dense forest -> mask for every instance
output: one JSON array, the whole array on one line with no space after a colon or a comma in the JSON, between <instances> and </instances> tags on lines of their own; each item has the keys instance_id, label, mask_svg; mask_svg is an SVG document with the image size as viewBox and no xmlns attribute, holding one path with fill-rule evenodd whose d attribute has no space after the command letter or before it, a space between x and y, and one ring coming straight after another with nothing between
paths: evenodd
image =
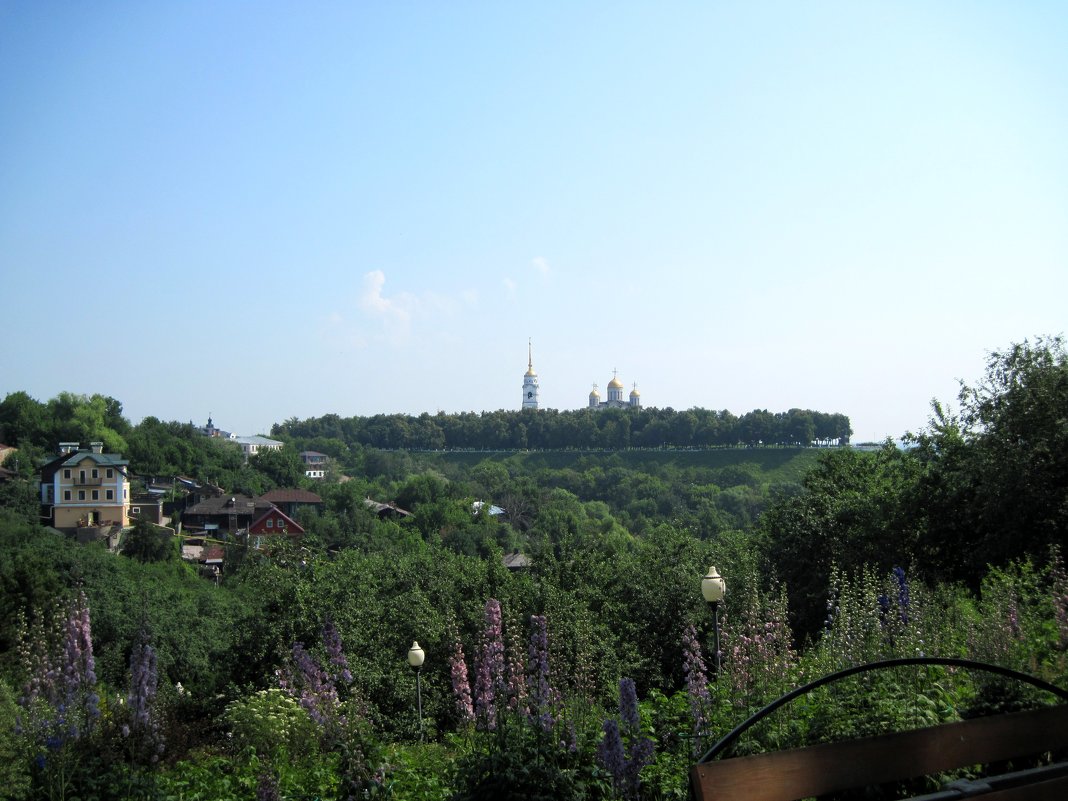
<instances>
[{"instance_id":1,"label":"dense forest","mask_svg":"<svg viewBox=\"0 0 1068 801\"><path fill-rule=\"evenodd\" d=\"M935 403L928 427L878 449L750 447L663 451L658 448L777 442L774 436L695 439L726 414L651 410L289 420L273 430L286 447L243 461L239 448L200 435L191 424L146 419L133 426L115 398L64 394L43 403L16 391L0 402L0 441L19 447L4 463L14 475L0 489L0 772L7 797L192 799L259 798L683 798L687 768L704 748L766 702L812 676L873 659L920 653L983 659L1068 686L1068 581L1061 558L1068 524L1068 359L1062 339L1049 337L991 354L984 376L962 387L954 411ZM254 495L276 487L312 487L325 501L322 511L300 516L306 536L255 549L231 540L221 581L207 581L181 559L174 538L137 526L117 554L40 526L32 476L37 464L67 440L102 440L141 476L187 475ZM972 676L928 670L850 686L749 733L742 750L755 751L953 719L1036 701L1019 688ZM710 564L726 577L720 654L711 654L712 620L698 589ZM326 480L306 480L297 453L310 448L334 457ZM378 519L363 502L370 496L411 511L405 519ZM811 416L811 441L848 437L847 419L832 434ZM688 429L690 438L646 440L646 430ZM502 557L519 550L529 558L528 569L508 571ZM415 639L426 654L418 674L405 658ZM504 453L436 452L448 448L500 448Z\"/></svg>"},{"instance_id":2,"label":"dense forest","mask_svg":"<svg viewBox=\"0 0 1068 801\"><path fill-rule=\"evenodd\" d=\"M756 410L737 416L728 411L655 409L606 408L557 411L553 409L451 414L389 415L343 418L333 415L305 420L291 419L273 428L273 434L316 442L322 451L339 457L345 447L355 444L382 449L432 450L449 449L548 449L696 448L769 445L811 446L848 443L851 432L848 416L794 408L782 414Z\"/></svg>"}]
</instances>

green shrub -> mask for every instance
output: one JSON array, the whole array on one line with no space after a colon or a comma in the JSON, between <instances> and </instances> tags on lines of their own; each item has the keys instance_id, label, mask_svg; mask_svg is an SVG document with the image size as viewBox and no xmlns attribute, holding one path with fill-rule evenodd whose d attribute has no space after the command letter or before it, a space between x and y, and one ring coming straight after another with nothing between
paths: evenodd
<instances>
[{"instance_id":1,"label":"green shrub","mask_svg":"<svg viewBox=\"0 0 1068 801\"><path fill-rule=\"evenodd\" d=\"M239 752L248 749L261 756L274 761L282 752L298 761L318 753L318 728L297 700L277 688L270 688L230 703L225 709L223 718L230 730L233 746Z\"/></svg>"}]
</instances>

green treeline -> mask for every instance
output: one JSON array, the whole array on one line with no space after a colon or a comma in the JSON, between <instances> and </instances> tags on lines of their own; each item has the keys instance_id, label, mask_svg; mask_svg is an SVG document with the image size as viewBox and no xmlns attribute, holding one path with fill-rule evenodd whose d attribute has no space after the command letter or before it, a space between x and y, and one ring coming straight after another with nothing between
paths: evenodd
<instances>
[{"instance_id":1,"label":"green treeline","mask_svg":"<svg viewBox=\"0 0 1068 801\"><path fill-rule=\"evenodd\" d=\"M325 453L335 455L340 445L412 450L464 449L487 450L523 450L659 448L700 448L767 445L801 446L847 444L852 433L848 416L794 408L779 414L757 409L739 417L726 410L621 409L537 410L423 414L415 416L397 414L342 418L334 414L305 420L291 419L273 428L273 434L317 441Z\"/></svg>"}]
</instances>

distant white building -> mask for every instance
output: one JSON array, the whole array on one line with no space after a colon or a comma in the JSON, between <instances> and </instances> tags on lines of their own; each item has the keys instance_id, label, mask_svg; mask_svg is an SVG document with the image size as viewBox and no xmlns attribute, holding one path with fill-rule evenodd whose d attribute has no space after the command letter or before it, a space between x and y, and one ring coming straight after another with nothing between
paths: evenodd
<instances>
[{"instance_id":1,"label":"distant white building","mask_svg":"<svg viewBox=\"0 0 1068 801\"><path fill-rule=\"evenodd\" d=\"M305 473L306 477L316 479L321 479L325 477L326 473L326 467L329 457L325 454L315 451L304 451L299 454L301 460L305 466Z\"/></svg>"},{"instance_id":2,"label":"distant white building","mask_svg":"<svg viewBox=\"0 0 1068 801\"><path fill-rule=\"evenodd\" d=\"M219 429L214 424L209 413L207 424L208 425L196 428L200 433L211 438L219 438L231 440L235 439L236 435L230 432Z\"/></svg>"},{"instance_id":3,"label":"distant white building","mask_svg":"<svg viewBox=\"0 0 1068 801\"><path fill-rule=\"evenodd\" d=\"M247 460L250 456L255 455L262 450L281 450L284 444L283 442L273 440L259 435L242 437L243 436L234 437L233 441L241 447Z\"/></svg>"},{"instance_id":4,"label":"distant white building","mask_svg":"<svg viewBox=\"0 0 1068 801\"><path fill-rule=\"evenodd\" d=\"M602 400L595 383L588 397L588 408L594 409L617 408L641 408L640 394L636 387L636 382L633 386L628 398L624 399L624 385L618 380L617 371L613 371L613 377L607 387L607 400Z\"/></svg>"},{"instance_id":5,"label":"distant white building","mask_svg":"<svg viewBox=\"0 0 1068 801\"><path fill-rule=\"evenodd\" d=\"M535 410L539 408L539 387L538 376L534 371L532 365L532 351L530 342L528 339L528 369L524 376L523 383L523 388L522 409L533 409Z\"/></svg>"}]
</instances>

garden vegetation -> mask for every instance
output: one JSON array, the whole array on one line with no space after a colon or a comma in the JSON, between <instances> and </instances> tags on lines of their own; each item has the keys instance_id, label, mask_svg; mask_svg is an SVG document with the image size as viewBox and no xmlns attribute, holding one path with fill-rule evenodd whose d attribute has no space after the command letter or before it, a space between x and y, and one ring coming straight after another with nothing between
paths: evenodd
<instances>
[{"instance_id":1,"label":"garden vegetation","mask_svg":"<svg viewBox=\"0 0 1068 801\"><path fill-rule=\"evenodd\" d=\"M994 353L978 384L962 386L955 413L936 403L927 429L877 449L757 447L703 451L447 453L383 450L366 437L367 427L332 418L275 427L286 448L243 462L237 449L199 435L189 423L126 422L115 399L68 395L42 403L16 391L0 402L0 440L19 448L5 465L17 473L0 491L0 788L12 799L684 798L689 766L717 739L778 695L834 669L894 656L955 656L988 661L1068 686L1068 583L1062 558L1068 523L1068 359L1062 339L1049 337ZM120 553L78 543L40 525L30 475L60 440L103 440L143 475L186 475L250 493L305 484L297 452L311 448L332 456L331 477L311 486L325 498L324 510L299 516L307 535L256 550L232 541L221 581L208 581L178 557L178 548L136 528ZM746 734L736 752L753 752L929 724L1050 701L997 677L925 666L867 675L801 699ZM713 563L727 579L718 673L700 579ZM424 647L421 722L416 709L416 676L404 657L414 639ZM367 497L394 502L413 514L404 520L379 520L364 503ZM509 572L502 557L517 550L529 557L530 568ZM525 415L500 414L504 428L528 425Z\"/></svg>"}]
</instances>

